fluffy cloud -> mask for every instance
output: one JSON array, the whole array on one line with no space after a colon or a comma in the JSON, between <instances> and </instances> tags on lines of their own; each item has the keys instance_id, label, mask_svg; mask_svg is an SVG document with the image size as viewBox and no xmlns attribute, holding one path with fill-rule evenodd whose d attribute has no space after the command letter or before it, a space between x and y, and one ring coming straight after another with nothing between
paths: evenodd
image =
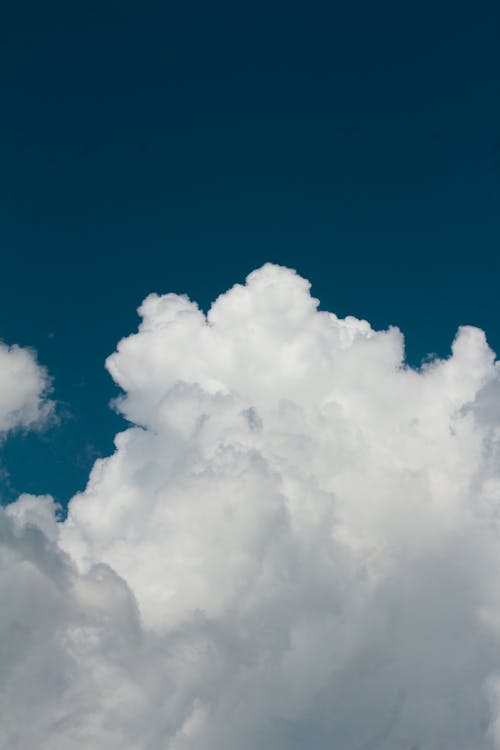
<instances>
[{"instance_id":1,"label":"fluffy cloud","mask_svg":"<svg viewBox=\"0 0 500 750\"><path fill-rule=\"evenodd\" d=\"M367 322L318 311L307 282L288 269L267 265L217 299L206 317L187 297L149 295L139 310L143 320L137 333L122 340L106 365L123 393L116 405L133 426L116 437L116 453L95 463L86 490L71 500L67 519L59 524L52 499L23 496L0 517L0 651L0 750L292 750L375 750L483 750L500 746L500 468L500 371L480 329L460 328L448 359L432 361L418 371L404 365L404 341L398 328L375 332Z\"/></svg>"},{"instance_id":2,"label":"fluffy cloud","mask_svg":"<svg viewBox=\"0 0 500 750\"><path fill-rule=\"evenodd\" d=\"M0 434L16 428L32 428L46 419L53 406L46 398L50 383L45 369L37 364L35 356L31 350L14 345L10 347L0 341Z\"/></svg>"}]
</instances>

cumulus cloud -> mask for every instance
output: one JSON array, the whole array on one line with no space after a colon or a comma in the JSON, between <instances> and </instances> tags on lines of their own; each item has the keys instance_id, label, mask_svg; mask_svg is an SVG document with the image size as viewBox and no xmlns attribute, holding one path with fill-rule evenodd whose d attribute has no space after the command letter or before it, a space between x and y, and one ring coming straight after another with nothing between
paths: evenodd
<instances>
[{"instance_id":1,"label":"cumulus cloud","mask_svg":"<svg viewBox=\"0 0 500 750\"><path fill-rule=\"evenodd\" d=\"M23 496L0 516L0 650L0 750L288 750L374 749L481 750L500 747L500 468L500 370L481 330L470 327L459 328L450 356L415 370L404 365L404 339L397 328L376 332L367 322L319 311L306 281L288 269L267 265L217 299L206 317L188 297L149 295L139 309L142 321L137 332L121 341L106 366L123 393L115 405L133 426L116 436L115 454L95 463L86 490L71 500L66 521L60 523L51 497Z\"/></svg>"},{"instance_id":2,"label":"cumulus cloud","mask_svg":"<svg viewBox=\"0 0 500 750\"><path fill-rule=\"evenodd\" d=\"M43 422L48 416L52 409L52 403L47 400L46 396L50 383L46 370L37 363L34 353L29 349L23 348L16 345L10 347L0 341L0 435L16 428L32 428Z\"/></svg>"}]
</instances>

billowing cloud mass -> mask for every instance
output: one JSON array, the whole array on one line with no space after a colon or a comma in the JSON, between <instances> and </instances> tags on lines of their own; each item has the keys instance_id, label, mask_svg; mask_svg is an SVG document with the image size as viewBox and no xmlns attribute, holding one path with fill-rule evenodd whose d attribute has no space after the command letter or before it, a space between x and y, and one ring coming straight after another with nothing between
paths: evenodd
<instances>
[{"instance_id":1,"label":"billowing cloud mass","mask_svg":"<svg viewBox=\"0 0 500 750\"><path fill-rule=\"evenodd\" d=\"M450 357L413 370L404 364L404 340L398 328L375 332L367 322L319 311L306 281L290 270L267 264L217 299L206 317L188 297L149 295L140 308L139 332L122 340L106 366L123 393L116 406L133 426L117 435L114 455L96 462L85 491L71 499L67 520L59 522L52 498L23 495L0 515L0 750L226 750L483 750L500 747L500 371L481 329L459 328Z\"/></svg>"},{"instance_id":2,"label":"billowing cloud mass","mask_svg":"<svg viewBox=\"0 0 500 750\"><path fill-rule=\"evenodd\" d=\"M50 384L46 370L37 363L35 356L31 350L14 345L9 347L0 340L0 437L7 432L16 428L32 428L44 421L52 410L52 405L45 397Z\"/></svg>"}]
</instances>

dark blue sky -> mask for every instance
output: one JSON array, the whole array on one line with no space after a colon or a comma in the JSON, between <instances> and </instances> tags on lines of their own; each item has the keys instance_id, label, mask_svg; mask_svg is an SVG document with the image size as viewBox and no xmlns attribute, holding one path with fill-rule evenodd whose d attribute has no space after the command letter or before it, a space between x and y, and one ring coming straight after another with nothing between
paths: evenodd
<instances>
[{"instance_id":1,"label":"dark blue sky","mask_svg":"<svg viewBox=\"0 0 500 750\"><path fill-rule=\"evenodd\" d=\"M119 339L137 326L136 307L147 292L184 291L206 307L215 296L267 260L292 266L309 279L324 308L368 318L375 327L399 324L406 335L409 361L416 364L429 352L447 353L457 325L468 322L484 328L493 347L500 351L498 280L500 236L500 7L497 2L438 2L255 4L86 2L61 4L23 3L2 10L0 41L2 112L0 120L0 243L1 261L0 336L7 342L33 345L53 375L61 422L42 436L10 437L4 449L4 500L20 491L51 492L62 502L84 484L93 459L111 451L113 435L124 424L106 405L116 391L102 364Z\"/></svg>"}]
</instances>

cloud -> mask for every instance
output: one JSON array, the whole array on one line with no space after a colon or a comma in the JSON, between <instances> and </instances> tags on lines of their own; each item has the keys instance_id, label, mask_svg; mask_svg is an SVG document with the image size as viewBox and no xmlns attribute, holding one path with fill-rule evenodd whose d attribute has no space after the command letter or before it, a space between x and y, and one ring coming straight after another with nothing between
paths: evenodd
<instances>
[{"instance_id":1,"label":"cloud","mask_svg":"<svg viewBox=\"0 0 500 750\"><path fill-rule=\"evenodd\" d=\"M53 407L52 403L46 398L50 383L46 370L37 363L35 355L31 350L14 345L10 347L0 341L0 435L16 428L33 428L45 421L51 412Z\"/></svg>"},{"instance_id":2,"label":"cloud","mask_svg":"<svg viewBox=\"0 0 500 750\"><path fill-rule=\"evenodd\" d=\"M0 750L220 750L369 749L483 750L500 746L500 597L497 584L500 561L500 406L500 370L481 330L470 327L459 328L449 359L431 361L418 371L404 365L404 340L398 328L375 332L367 322L318 311L307 281L287 269L268 264L216 300L206 317L187 297L149 295L140 308L139 332L122 340L106 365L123 393L116 406L133 426L117 436L114 455L95 462L86 490L71 500L67 519L61 524L51 497L23 496L0 516L0 646L4 668L0 674Z\"/></svg>"}]
</instances>

